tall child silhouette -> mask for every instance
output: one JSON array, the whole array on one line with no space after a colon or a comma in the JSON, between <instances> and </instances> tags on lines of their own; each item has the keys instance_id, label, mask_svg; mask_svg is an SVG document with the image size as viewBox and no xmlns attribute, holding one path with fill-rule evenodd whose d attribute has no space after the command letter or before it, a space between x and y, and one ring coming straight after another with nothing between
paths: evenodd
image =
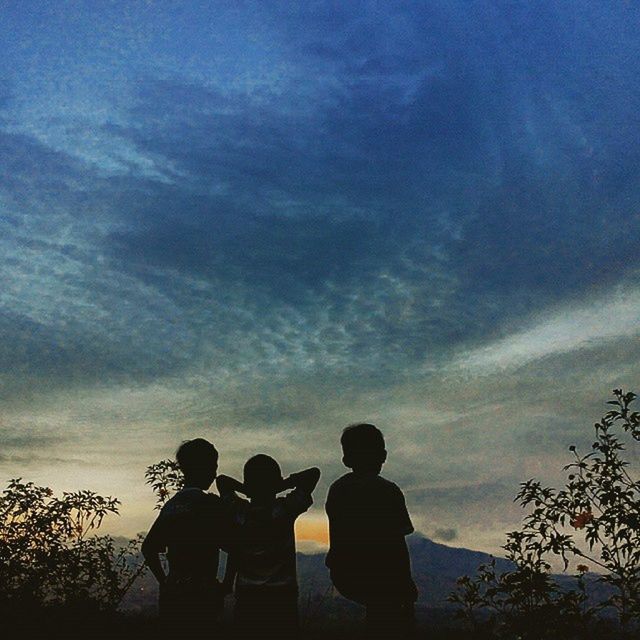
<instances>
[{"instance_id":1,"label":"tall child silhouette","mask_svg":"<svg viewBox=\"0 0 640 640\"><path fill-rule=\"evenodd\" d=\"M353 470L334 482L329 491L326 504L330 534L330 548L326 561L334 585L343 596L366 606L368 637L400 637L409 631L413 618L413 606L417 596L417 590L411 576L410 559L405 537L414 531L405 503L404 495L397 485L381 477L380 473L387 456L383 434L374 425L364 423L346 427L341 438L344 465Z\"/></svg>"},{"instance_id":2,"label":"tall child silhouette","mask_svg":"<svg viewBox=\"0 0 640 640\"><path fill-rule=\"evenodd\" d=\"M229 591L235 578L235 601L234 618L236 628L242 638L277 640L296 637L298 628L297 602L298 594L296 567L294 525L296 518L312 505L312 493L320 477L319 469L311 468L283 479L278 462L267 455L260 454L248 460L244 467L244 483L223 475L218 477L217 484L221 496L233 515L237 539L231 551L225 576L225 586ZM294 489L284 497L277 497L277 494L288 489ZM236 492L245 493L251 501L239 497Z\"/></svg>"},{"instance_id":3,"label":"tall child silhouette","mask_svg":"<svg viewBox=\"0 0 640 640\"><path fill-rule=\"evenodd\" d=\"M219 497L206 492L217 475L218 452L210 442L199 438L182 443L175 456L184 475L184 488L166 502L143 542L142 552L149 567L160 584L160 615L168 636L185 637L192 633L214 635L218 624L223 602L222 591L217 579L220 547L228 548L231 520ZM158 555L166 551L170 571L166 575Z\"/></svg>"}]
</instances>

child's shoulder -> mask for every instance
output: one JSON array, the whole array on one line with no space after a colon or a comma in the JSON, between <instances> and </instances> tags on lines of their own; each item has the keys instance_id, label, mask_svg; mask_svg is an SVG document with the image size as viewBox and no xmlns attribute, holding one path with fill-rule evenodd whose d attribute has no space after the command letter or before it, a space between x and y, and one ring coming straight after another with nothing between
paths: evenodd
<instances>
[{"instance_id":1,"label":"child's shoulder","mask_svg":"<svg viewBox=\"0 0 640 640\"><path fill-rule=\"evenodd\" d=\"M398 485L392 481L379 475L373 477L367 485L365 490L370 493L372 498L386 502L391 501L395 503L404 500L404 494Z\"/></svg>"},{"instance_id":2,"label":"child's shoulder","mask_svg":"<svg viewBox=\"0 0 640 640\"><path fill-rule=\"evenodd\" d=\"M354 472L349 472L336 479L330 486L331 490L335 487L348 486L353 480L354 476Z\"/></svg>"},{"instance_id":3,"label":"child's shoulder","mask_svg":"<svg viewBox=\"0 0 640 640\"><path fill-rule=\"evenodd\" d=\"M394 482L388 479L378 475L378 485L388 491L392 493L398 493L402 494L402 491L398 485Z\"/></svg>"},{"instance_id":4,"label":"child's shoulder","mask_svg":"<svg viewBox=\"0 0 640 640\"><path fill-rule=\"evenodd\" d=\"M161 515L172 515L177 513L181 513L195 509L216 509L221 508L222 504L221 498L214 494L195 488L187 488L178 492L167 501L163 506L161 510Z\"/></svg>"},{"instance_id":5,"label":"child's shoulder","mask_svg":"<svg viewBox=\"0 0 640 640\"><path fill-rule=\"evenodd\" d=\"M330 493L338 494L342 492L360 489L388 494L403 494L398 485L380 475L374 475L360 476L352 472L350 472L335 480L330 487Z\"/></svg>"}]
</instances>

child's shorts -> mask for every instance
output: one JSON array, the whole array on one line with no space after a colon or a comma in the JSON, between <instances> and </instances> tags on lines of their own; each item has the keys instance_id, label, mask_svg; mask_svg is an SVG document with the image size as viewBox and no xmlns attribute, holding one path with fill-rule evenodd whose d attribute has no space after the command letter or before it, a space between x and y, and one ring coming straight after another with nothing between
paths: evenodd
<instances>
[{"instance_id":1,"label":"child's shorts","mask_svg":"<svg viewBox=\"0 0 640 640\"><path fill-rule=\"evenodd\" d=\"M224 600L221 587L217 581L207 584L187 579L173 580L169 578L160 591L160 617L168 632L184 634L189 633L205 633L208 637L219 628L224 604Z\"/></svg>"},{"instance_id":2,"label":"child's shorts","mask_svg":"<svg viewBox=\"0 0 640 640\"><path fill-rule=\"evenodd\" d=\"M290 588L264 587L256 587L249 589L237 589L234 610L234 626L239 638L261 638L265 640L291 639L297 637L299 627L298 614L298 596L297 591Z\"/></svg>"}]
</instances>

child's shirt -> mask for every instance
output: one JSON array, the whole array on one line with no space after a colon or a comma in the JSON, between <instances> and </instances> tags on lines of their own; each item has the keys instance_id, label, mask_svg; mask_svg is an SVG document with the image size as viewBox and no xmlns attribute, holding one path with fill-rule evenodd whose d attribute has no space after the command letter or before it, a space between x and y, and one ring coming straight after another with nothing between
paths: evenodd
<instances>
[{"instance_id":1,"label":"child's shirt","mask_svg":"<svg viewBox=\"0 0 640 640\"><path fill-rule=\"evenodd\" d=\"M330 570L334 584L343 595L358 602L366 603L382 597L414 601L417 594L411 575L410 560L405 537L414 531L402 492L397 485L375 474L362 474L348 473L333 483L328 494L326 506L330 530L330 548L326 562Z\"/></svg>"},{"instance_id":2,"label":"child's shirt","mask_svg":"<svg viewBox=\"0 0 640 640\"><path fill-rule=\"evenodd\" d=\"M230 519L221 499L217 496L194 487L182 489L163 506L158 517L147 534L146 541L160 552L166 551L169 564L169 580L173 582L191 582L205 584L213 584L217 577L220 548L228 548L231 524Z\"/></svg>"},{"instance_id":3,"label":"child's shirt","mask_svg":"<svg viewBox=\"0 0 640 640\"><path fill-rule=\"evenodd\" d=\"M298 516L307 511L313 502L311 494L300 488L296 488L284 497L278 497L268 505L256 505L232 492L223 495L223 501L228 505L233 519L236 538L232 551L237 568L236 591L240 592L258 588L281 589L297 591L296 559L294 523Z\"/></svg>"}]
</instances>

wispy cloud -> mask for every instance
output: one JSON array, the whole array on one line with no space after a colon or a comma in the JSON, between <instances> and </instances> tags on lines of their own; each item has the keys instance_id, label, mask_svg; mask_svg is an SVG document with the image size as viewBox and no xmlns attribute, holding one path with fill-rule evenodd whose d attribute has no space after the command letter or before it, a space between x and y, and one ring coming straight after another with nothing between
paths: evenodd
<instances>
[{"instance_id":1,"label":"wispy cloud","mask_svg":"<svg viewBox=\"0 0 640 640\"><path fill-rule=\"evenodd\" d=\"M505 369L515 368L546 357L601 347L609 341L640 336L640 290L626 287L619 291L582 304L572 304L539 316L530 321L530 326L513 334L487 345L462 354L453 363L452 367L460 367L475 372L496 372Z\"/></svg>"},{"instance_id":2,"label":"wispy cloud","mask_svg":"<svg viewBox=\"0 0 640 640\"><path fill-rule=\"evenodd\" d=\"M135 4L127 10L89 3L69 11L53 4L8 9L0 55L9 62L0 79L0 379L2 468L26 466L65 487L85 481L130 498L137 523L147 518L141 472L150 461L172 454L179 440L198 434L215 438L232 473L256 447L279 456L286 468L321 462L324 472L321 489L342 471L338 443L339 429L355 419L371 419L386 430L391 452L386 470L404 486L420 527L467 543L482 532L464 519L487 512L497 528L519 514L500 504L524 473L556 473L563 447L597 416L609 386L630 385L638 378L639 262L638 134L636 69L640 44L623 28L637 7L617 11L571 2L493 12L480 2L463 9L452 3L279 4L222 2L184 6ZM80 460L111 472L92 475Z\"/></svg>"}]
</instances>

